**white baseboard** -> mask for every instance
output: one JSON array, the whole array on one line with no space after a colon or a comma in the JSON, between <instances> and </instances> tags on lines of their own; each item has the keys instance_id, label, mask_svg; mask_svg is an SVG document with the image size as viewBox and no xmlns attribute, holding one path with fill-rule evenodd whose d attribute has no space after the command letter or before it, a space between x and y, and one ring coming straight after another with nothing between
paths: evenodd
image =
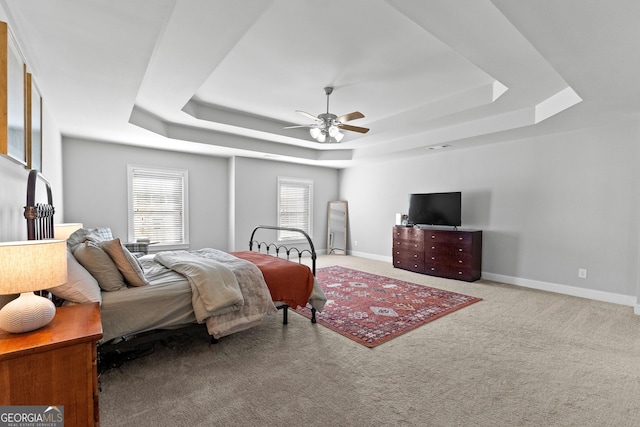
<instances>
[{"instance_id":1,"label":"white baseboard","mask_svg":"<svg viewBox=\"0 0 640 427\"><path fill-rule=\"evenodd\" d=\"M515 277L491 273L482 272L483 279L535 289L578 297L628 306L632 307L636 305L636 297L634 296L620 294L559 284Z\"/></svg>"},{"instance_id":2,"label":"white baseboard","mask_svg":"<svg viewBox=\"0 0 640 427\"><path fill-rule=\"evenodd\" d=\"M482 272L482 279L488 280L535 289L589 299L599 301L623 305L633 307L635 314L640 315L640 301L634 296L607 292L565 285L522 278L491 273L486 272ZM356 256L383 261L392 262L392 258L387 256L383 256L353 251L348 254Z\"/></svg>"},{"instance_id":3,"label":"white baseboard","mask_svg":"<svg viewBox=\"0 0 640 427\"><path fill-rule=\"evenodd\" d=\"M373 254L350 250L347 251L348 255L356 256L358 257L377 260L392 263L392 257Z\"/></svg>"}]
</instances>

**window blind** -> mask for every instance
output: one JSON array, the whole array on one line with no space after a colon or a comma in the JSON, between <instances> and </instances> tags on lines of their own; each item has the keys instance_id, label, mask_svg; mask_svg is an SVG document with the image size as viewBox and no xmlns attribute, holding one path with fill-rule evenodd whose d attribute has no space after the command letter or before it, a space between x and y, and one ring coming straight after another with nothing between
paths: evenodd
<instances>
[{"instance_id":1,"label":"window blind","mask_svg":"<svg viewBox=\"0 0 640 427\"><path fill-rule=\"evenodd\" d=\"M134 239L147 238L152 242L156 242L160 244L185 244L185 199L186 171L177 171L134 168L131 172L132 207Z\"/></svg>"},{"instance_id":2,"label":"window blind","mask_svg":"<svg viewBox=\"0 0 640 427\"><path fill-rule=\"evenodd\" d=\"M284 227L297 228L302 230L311 236L312 223L311 225L312 197L312 181L282 178L279 178L278 225ZM288 231L280 231L278 234L278 240L296 240L301 238L300 234Z\"/></svg>"}]
</instances>

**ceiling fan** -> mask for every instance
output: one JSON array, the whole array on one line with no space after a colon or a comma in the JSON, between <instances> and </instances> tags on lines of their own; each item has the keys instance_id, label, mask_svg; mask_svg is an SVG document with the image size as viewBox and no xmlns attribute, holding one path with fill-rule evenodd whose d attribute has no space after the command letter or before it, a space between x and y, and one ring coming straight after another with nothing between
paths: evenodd
<instances>
[{"instance_id":1,"label":"ceiling fan","mask_svg":"<svg viewBox=\"0 0 640 427\"><path fill-rule=\"evenodd\" d=\"M370 129L346 124L344 123L356 119L364 118L363 114L359 112L354 112L340 116L337 116L329 112L329 97L333 91L333 87L325 87L324 90L327 97L327 112L320 114L316 117L309 113L299 110L295 111L316 122L308 125L294 126L286 127L288 128L309 127L311 136L320 143L331 142L340 142L345 135L339 130L353 131L360 133L367 133Z\"/></svg>"}]
</instances>

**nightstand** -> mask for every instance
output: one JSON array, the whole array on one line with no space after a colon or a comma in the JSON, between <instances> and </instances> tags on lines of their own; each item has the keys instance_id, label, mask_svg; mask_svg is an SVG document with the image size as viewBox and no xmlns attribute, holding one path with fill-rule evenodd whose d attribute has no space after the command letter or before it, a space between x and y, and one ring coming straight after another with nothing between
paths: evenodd
<instances>
[{"instance_id":1,"label":"nightstand","mask_svg":"<svg viewBox=\"0 0 640 427\"><path fill-rule=\"evenodd\" d=\"M50 324L33 332L13 334L0 330L0 405L5 406L38 405L63 406L65 426L99 426L98 384L97 375L97 341L103 336L98 302L57 308L56 315Z\"/></svg>"}]
</instances>

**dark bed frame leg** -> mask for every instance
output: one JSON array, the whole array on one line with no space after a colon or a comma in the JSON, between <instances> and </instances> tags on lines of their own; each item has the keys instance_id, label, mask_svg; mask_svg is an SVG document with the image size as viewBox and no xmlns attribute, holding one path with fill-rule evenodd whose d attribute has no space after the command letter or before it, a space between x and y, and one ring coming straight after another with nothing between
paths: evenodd
<instances>
[{"instance_id":1,"label":"dark bed frame leg","mask_svg":"<svg viewBox=\"0 0 640 427\"><path fill-rule=\"evenodd\" d=\"M315 308L311 308L311 321L312 323L316 323L316 310Z\"/></svg>"},{"instance_id":2,"label":"dark bed frame leg","mask_svg":"<svg viewBox=\"0 0 640 427\"><path fill-rule=\"evenodd\" d=\"M211 336L211 344L217 344L219 343L219 339L218 339L213 336Z\"/></svg>"},{"instance_id":3,"label":"dark bed frame leg","mask_svg":"<svg viewBox=\"0 0 640 427\"><path fill-rule=\"evenodd\" d=\"M283 307L283 325L287 325L288 323L288 310L289 306L285 305Z\"/></svg>"}]
</instances>

